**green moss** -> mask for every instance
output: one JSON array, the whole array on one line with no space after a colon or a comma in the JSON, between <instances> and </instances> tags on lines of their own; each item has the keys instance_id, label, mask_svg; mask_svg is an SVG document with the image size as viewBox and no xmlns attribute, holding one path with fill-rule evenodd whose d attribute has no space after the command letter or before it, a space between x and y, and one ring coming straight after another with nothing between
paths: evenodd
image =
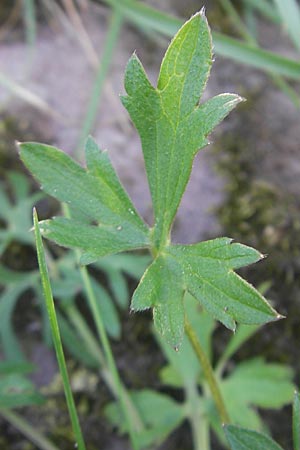
<instances>
[{"instance_id":1,"label":"green moss","mask_svg":"<svg viewBox=\"0 0 300 450\"><path fill-rule=\"evenodd\" d=\"M278 311L287 317L285 320L263 327L260 333L252 339L251 344L240 353L240 357L246 358L250 355L259 355L293 366L296 370L296 375L300 378L300 366L298 354L300 335L299 323L300 311L300 225L299 200L276 186L257 177L256 172L260 159L257 151L253 151L253 143L250 137L246 136L242 137L230 136L219 144L217 168L225 178L225 202L217 209L217 215L223 229L221 233L256 248L268 256L265 260L254 267L243 270L243 275L256 286L267 281L271 285L266 296L270 299Z\"/></svg>"}]
</instances>

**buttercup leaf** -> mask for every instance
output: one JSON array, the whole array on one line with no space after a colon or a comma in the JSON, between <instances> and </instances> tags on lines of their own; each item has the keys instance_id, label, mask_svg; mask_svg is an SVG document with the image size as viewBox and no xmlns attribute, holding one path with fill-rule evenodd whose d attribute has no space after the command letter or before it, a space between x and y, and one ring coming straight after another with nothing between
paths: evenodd
<instances>
[{"instance_id":1,"label":"buttercup leaf","mask_svg":"<svg viewBox=\"0 0 300 450\"><path fill-rule=\"evenodd\" d=\"M232 450L270 450L284 450L276 442L269 437L263 434L250 430L231 425L227 425L225 428L225 433Z\"/></svg>"},{"instance_id":2,"label":"buttercup leaf","mask_svg":"<svg viewBox=\"0 0 300 450\"><path fill-rule=\"evenodd\" d=\"M157 329L173 347L177 348L181 341L183 336L184 318L183 298L184 290L181 269L176 260L167 256L159 256L149 267L142 278L140 283L134 294L132 300L131 307L134 311L153 308L154 323Z\"/></svg>"},{"instance_id":3,"label":"buttercup leaf","mask_svg":"<svg viewBox=\"0 0 300 450\"><path fill-rule=\"evenodd\" d=\"M118 178L105 151L101 151L90 137L86 145L86 170L56 148L40 144L27 143L21 145L21 157L48 193L69 204L73 213L73 219L57 218L40 223L44 236L64 246L80 248L82 252L82 262L87 264L103 256L119 252L143 248L150 250L154 260L144 274L132 298L131 309L137 311L152 308L155 327L173 347L177 348L183 339L184 331L184 297L187 292L195 297L209 314L234 331L237 322L249 324L262 324L280 317L261 295L249 284L244 281L234 270L260 260L263 256L254 249L232 242L227 237L191 245L172 245L170 237L171 227L191 172L193 160L197 152L207 144L209 135L215 127L242 99L234 94L220 94L203 103L199 103L209 75L212 62L212 45L210 32L203 10L185 23L173 39L163 59L156 88L152 86L138 57L134 54L129 60L125 75L125 85L126 95L121 99L140 135L148 180L153 204L154 224L152 228L147 227L138 214Z\"/></svg>"},{"instance_id":4,"label":"buttercup leaf","mask_svg":"<svg viewBox=\"0 0 300 450\"><path fill-rule=\"evenodd\" d=\"M93 255L92 259L116 252L146 247L149 245L148 230L145 224L136 211L110 163L107 152L101 151L93 140L89 138L86 145L86 153L87 169L85 170L67 155L54 147L35 143L25 143L20 145L22 159L27 166L41 183L45 191L59 200L70 205L72 209L77 210L86 218L86 222L79 222L75 220L59 218L43 222L41 226L45 236L61 245L79 248Z\"/></svg>"},{"instance_id":5,"label":"buttercup leaf","mask_svg":"<svg viewBox=\"0 0 300 450\"><path fill-rule=\"evenodd\" d=\"M125 87L128 95L122 99L134 123L140 134L149 184L152 197L155 218L154 239L155 244L160 245L155 241L165 241L168 237L173 220L190 175L193 159L198 150L207 144L207 136L212 130L236 105L242 99L234 94L225 94L209 101L203 105L198 105L200 97L206 84L212 63L212 48L210 31L203 11L193 16L179 31L171 43L166 53L161 66L158 82L157 89L152 87L138 58L134 54L129 62L126 70L125 81Z\"/></svg>"},{"instance_id":6,"label":"buttercup leaf","mask_svg":"<svg viewBox=\"0 0 300 450\"><path fill-rule=\"evenodd\" d=\"M232 242L230 238L220 238L192 245L171 245L165 248L164 253L159 256L147 270L133 296L131 309L140 310L153 307L155 326L175 348L180 344L184 326L183 296L186 291L192 294L211 315L230 329L235 330L236 321L248 324L259 324L278 319L278 315L259 292L235 273L234 269L259 261L263 256L252 248Z\"/></svg>"}]
</instances>

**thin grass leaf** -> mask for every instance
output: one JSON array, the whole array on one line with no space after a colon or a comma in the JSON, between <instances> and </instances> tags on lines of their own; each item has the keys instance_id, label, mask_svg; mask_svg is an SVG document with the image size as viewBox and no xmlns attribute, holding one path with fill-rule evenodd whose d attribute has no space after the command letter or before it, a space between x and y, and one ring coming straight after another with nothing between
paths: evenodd
<instances>
[{"instance_id":1,"label":"thin grass leaf","mask_svg":"<svg viewBox=\"0 0 300 450\"><path fill-rule=\"evenodd\" d=\"M30 105L35 108L57 119L61 119L58 113L51 108L49 104L40 97L12 80L11 78L7 76L2 72L0 72L0 83L4 88L8 90L14 95Z\"/></svg>"},{"instance_id":2,"label":"thin grass leaf","mask_svg":"<svg viewBox=\"0 0 300 450\"><path fill-rule=\"evenodd\" d=\"M284 76L292 80L300 80L300 65L299 61L293 60L272 52L259 48L255 48L250 45L233 38L214 32L213 36L216 53L240 63L263 70L267 72Z\"/></svg>"},{"instance_id":3,"label":"thin grass leaf","mask_svg":"<svg viewBox=\"0 0 300 450\"><path fill-rule=\"evenodd\" d=\"M77 447L80 450L84 450L86 449L79 422L71 388L68 374L63 350L61 340L55 309L48 272L44 252L43 245L38 223L38 219L36 211L34 209L33 217L38 260L44 295L47 307L53 340L63 384L70 417Z\"/></svg>"},{"instance_id":4,"label":"thin grass leaf","mask_svg":"<svg viewBox=\"0 0 300 450\"><path fill-rule=\"evenodd\" d=\"M243 64L248 65L272 73L285 76L291 79L300 80L300 63L297 61L266 50L254 48L238 40L217 32L212 32L215 52L221 56L227 57ZM139 26L147 28L155 32L159 32L166 36L171 37L176 33L182 24L182 21L159 11L146 5L139 3L133 0L124 0L120 2L117 0L105 0L106 3L115 8L119 8L127 19Z\"/></svg>"},{"instance_id":5,"label":"thin grass leaf","mask_svg":"<svg viewBox=\"0 0 300 450\"><path fill-rule=\"evenodd\" d=\"M28 46L32 49L33 45L35 44L36 38L36 13L35 0L22 0L23 6L23 12L26 31L26 39Z\"/></svg>"},{"instance_id":6,"label":"thin grass leaf","mask_svg":"<svg viewBox=\"0 0 300 450\"><path fill-rule=\"evenodd\" d=\"M122 27L123 18L119 11L120 10L112 10L112 17L110 20L109 28L106 35L101 61L99 62L94 82L93 83L87 109L80 132L78 148L77 149L77 153L81 152L88 135L92 132L93 127L95 123L103 89L104 83L110 68L112 57L114 54L114 50L117 43L120 31Z\"/></svg>"},{"instance_id":7,"label":"thin grass leaf","mask_svg":"<svg viewBox=\"0 0 300 450\"><path fill-rule=\"evenodd\" d=\"M285 0L284 2L281 0L274 0L275 5L281 18L283 26L297 49L300 50L300 6L296 0Z\"/></svg>"},{"instance_id":8,"label":"thin grass leaf","mask_svg":"<svg viewBox=\"0 0 300 450\"><path fill-rule=\"evenodd\" d=\"M250 8L251 8L260 13L264 17L268 19L277 24L281 23L280 22L280 18L276 10L274 10L272 3L267 0L242 0L243 3Z\"/></svg>"}]
</instances>

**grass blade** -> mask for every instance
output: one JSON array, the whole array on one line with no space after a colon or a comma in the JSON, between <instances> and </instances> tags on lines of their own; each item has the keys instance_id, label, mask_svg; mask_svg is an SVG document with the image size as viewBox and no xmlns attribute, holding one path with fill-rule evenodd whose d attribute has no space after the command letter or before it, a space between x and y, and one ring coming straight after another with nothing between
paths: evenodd
<instances>
[{"instance_id":1,"label":"grass blade","mask_svg":"<svg viewBox=\"0 0 300 450\"><path fill-rule=\"evenodd\" d=\"M259 46L255 37L251 34L246 26L239 16L238 12L230 0L219 0L225 12L228 16L231 22L232 26L236 28L240 35L245 41L250 46L259 50ZM300 105L300 100L298 92L294 89L279 75L274 73L270 73L270 77L272 78L275 85L284 92L284 94L288 96L297 109Z\"/></svg>"},{"instance_id":2,"label":"grass blade","mask_svg":"<svg viewBox=\"0 0 300 450\"><path fill-rule=\"evenodd\" d=\"M280 18L277 12L269 1L265 0L242 0L246 7L247 6L258 12L264 17L269 20L277 24L281 23L280 22Z\"/></svg>"},{"instance_id":3,"label":"grass blade","mask_svg":"<svg viewBox=\"0 0 300 450\"><path fill-rule=\"evenodd\" d=\"M42 284L43 292L45 299L50 323L53 340L59 367L62 378L68 408L76 443L78 450L84 450L86 449L83 438L77 413L71 388L68 374L59 330L52 293L47 267L45 257L42 240L38 223L38 218L35 208L33 214L34 227L36 242L38 260Z\"/></svg>"},{"instance_id":4,"label":"grass blade","mask_svg":"<svg viewBox=\"0 0 300 450\"><path fill-rule=\"evenodd\" d=\"M284 76L296 80L300 80L300 62L292 59L287 58L270 51L255 48L238 40L213 31L212 36L216 53L223 57L227 57L243 64L252 66L265 71ZM139 3L133 0L124 0L120 2L117 0L105 0L105 3L118 9L124 16L128 20L141 28L146 28L160 33L171 38L183 23L183 21L156 10L148 6Z\"/></svg>"},{"instance_id":5,"label":"grass blade","mask_svg":"<svg viewBox=\"0 0 300 450\"><path fill-rule=\"evenodd\" d=\"M254 67L274 74L278 74L296 80L300 80L300 62L287 58L275 53L259 48L255 48L250 45L233 38L224 35L220 33L214 32L213 35L213 40L216 52L222 56L227 57L240 63Z\"/></svg>"},{"instance_id":6,"label":"grass blade","mask_svg":"<svg viewBox=\"0 0 300 450\"><path fill-rule=\"evenodd\" d=\"M43 112L57 119L62 119L62 117L47 104L42 98L15 82L7 76L2 72L0 72L0 85L5 86L3 87L12 92L12 94L29 104L33 107L38 109Z\"/></svg>"},{"instance_id":7,"label":"grass blade","mask_svg":"<svg viewBox=\"0 0 300 450\"><path fill-rule=\"evenodd\" d=\"M225 13L227 14L232 25L243 39L249 44L256 45L255 39L253 37L249 32L246 26L242 20L241 19L239 14L234 6L231 2L230 0L218 0L221 5Z\"/></svg>"},{"instance_id":8,"label":"grass blade","mask_svg":"<svg viewBox=\"0 0 300 450\"><path fill-rule=\"evenodd\" d=\"M35 43L36 39L36 15L35 0L23 0L23 9L24 19L26 31L26 39L28 46L32 49Z\"/></svg>"},{"instance_id":9,"label":"grass blade","mask_svg":"<svg viewBox=\"0 0 300 450\"><path fill-rule=\"evenodd\" d=\"M276 6L282 21L283 26L297 49L300 50L300 8L296 0L285 0L284 2L281 0L274 0L275 6Z\"/></svg>"},{"instance_id":10,"label":"grass blade","mask_svg":"<svg viewBox=\"0 0 300 450\"><path fill-rule=\"evenodd\" d=\"M92 88L87 110L80 133L79 142L77 152L78 152L83 148L84 144L94 125L99 105L100 98L102 93L104 82L106 78L114 52L114 49L118 39L123 20L122 15L119 10L114 10L111 20L108 32L106 36L106 40L104 45L103 54L97 70L96 76Z\"/></svg>"},{"instance_id":11,"label":"grass blade","mask_svg":"<svg viewBox=\"0 0 300 450\"><path fill-rule=\"evenodd\" d=\"M20 416L12 411L6 410L0 410L0 415L16 428L41 450L59 450L59 448L51 442L44 436L35 428L34 428L26 421Z\"/></svg>"}]
</instances>

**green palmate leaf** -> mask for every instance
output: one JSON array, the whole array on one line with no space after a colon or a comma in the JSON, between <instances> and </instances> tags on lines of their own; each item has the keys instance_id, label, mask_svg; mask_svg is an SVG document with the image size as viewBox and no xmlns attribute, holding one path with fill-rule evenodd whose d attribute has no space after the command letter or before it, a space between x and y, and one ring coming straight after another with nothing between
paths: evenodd
<instances>
[{"instance_id":1,"label":"green palmate leaf","mask_svg":"<svg viewBox=\"0 0 300 450\"><path fill-rule=\"evenodd\" d=\"M254 407L278 409L288 404L292 401L294 388L292 381L293 372L285 366L278 364L270 363L266 363L262 358L258 358L239 364L235 370L225 379L221 382L220 386L225 403L232 422L238 425L257 429L261 431L263 429L260 417Z\"/></svg>"},{"instance_id":2,"label":"green palmate leaf","mask_svg":"<svg viewBox=\"0 0 300 450\"><path fill-rule=\"evenodd\" d=\"M155 259L146 271L142 278L140 283L134 294L132 299L131 308L135 311L153 308L154 323L157 329L166 339L170 343L176 348L181 341L183 335L184 325L184 313L183 302L184 288L181 268L176 259L169 256L162 255Z\"/></svg>"},{"instance_id":3,"label":"green palmate leaf","mask_svg":"<svg viewBox=\"0 0 300 450\"><path fill-rule=\"evenodd\" d=\"M166 343L160 335L157 335L158 342L164 353L170 365L165 366L160 373L160 377L165 384L174 386L178 388L192 383L197 384L199 380L199 375L202 370L198 360L187 336L185 336L179 351L175 353L171 347ZM206 354L210 359L212 350L211 341L212 334L215 327L215 322L207 312L201 311L201 307L197 301L190 295L186 293L184 300L185 311L194 328Z\"/></svg>"},{"instance_id":4,"label":"green palmate leaf","mask_svg":"<svg viewBox=\"0 0 300 450\"><path fill-rule=\"evenodd\" d=\"M44 397L38 393L35 387L32 382L23 376L17 373L6 375L0 377L0 408L13 408L20 407L28 405L40 404L44 402Z\"/></svg>"},{"instance_id":5,"label":"green palmate leaf","mask_svg":"<svg viewBox=\"0 0 300 450\"><path fill-rule=\"evenodd\" d=\"M51 221L45 221L42 226L45 236L62 245L80 248L92 254L94 258L119 251L130 250L134 248L148 247L148 229L138 214L120 183L112 167L106 152L100 151L95 142L89 137L86 146L86 152L87 170L81 167L67 155L53 147L35 143L29 143L21 144L21 158L41 183L45 191L59 200L68 204L75 210L77 210L85 217L86 221L57 218Z\"/></svg>"},{"instance_id":6,"label":"green palmate leaf","mask_svg":"<svg viewBox=\"0 0 300 450\"><path fill-rule=\"evenodd\" d=\"M186 290L200 301L206 310L227 327L234 330L236 321L248 324L260 324L279 318L278 314L273 310L260 293L238 276L233 270L257 261L261 259L263 255L251 248L240 244L232 243L230 238L221 238L196 244L184 246L178 245L167 247L164 253L158 256L145 273L133 296L131 309L140 310L153 307L156 326L173 346L177 347L181 340L183 332L184 311L183 304L183 295Z\"/></svg>"},{"instance_id":7,"label":"green palmate leaf","mask_svg":"<svg viewBox=\"0 0 300 450\"><path fill-rule=\"evenodd\" d=\"M192 245L171 245L170 234L173 221L189 178L194 157L199 150L207 144L209 132L242 100L239 96L232 94L221 94L202 104L198 103L206 84L212 62L212 47L210 31L203 10L186 22L173 39L162 62L157 87L151 85L138 58L134 54L128 64L125 77L125 87L127 94L122 100L140 134L148 180L153 203L154 225L150 230L137 213L114 172L106 152L100 151L92 138L88 139L86 147L86 170L78 165L68 156L53 147L30 143L21 145L21 158L41 183L47 192L71 206L73 219L59 218L43 222L40 227L46 237L66 246L80 248L83 252L81 262L87 264L102 256L138 248L149 248L155 258L144 274L133 296L131 308L136 311L153 307L154 321L156 328L173 347L178 347L184 335L184 297L187 292L195 297L208 313L234 331L236 321L248 324L261 324L280 317L257 291L234 273L234 269L253 263L262 258L259 252L239 244L232 244L230 239L224 238Z\"/></svg>"},{"instance_id":8,"label":"green palmate leaf","mask_svg":"<svg viewBox=\"0 0 300 450\"><path fill-rule=\"evenodd\" d=\"M185 417L185 411L183 405L176 402L168 396L151 390L142 390L142 391L130 393L133 401L141 415L141 417L146 426L145 430L144 430L137 435L140 446L143 448L162 442L172 431L178 427ZM105 413L108 419L123 432L127 431L126 423L117 404L115 402L108 405L105 409Z\"/></svg>"},{"instance_id":9,"label":"green palmate leaf","mask_svg":"<svg viewBox=\"0 0 300 450\"><path fill-rule=\"evenodd\" d=\"M171 43L163 60L160 71L157 88L152 87L140 62L134 53L127 66L125 78L125 86L127 94L122 100L140 134L149 184L152 198L155 218L154 242L158 247L166 241L176 212L190 175L193 160L198 150L207 144L207 136L218 123L234 108L241 98L232 94L223 94L212 99L203 105L198 105L199 99L207 82L212 62L212 51L211 36L204 13L198 13L189 20L179 31Z\"/></svg>"},{"instance_id":10,"label":"green palmate leaf","mask_svg":"<svg viewBox=\"0 0 300 450\"><path fill-rule=\"evenodd\" d=\"M227 438L232 450L284 450L273 440L267 436L251 430L246 429L231 425L225 426L225 431Z\"/></svg>"},{"instance_id":11,"label":"green palmate leaf","mask_svg":"<svg viewBox=\"0 0 300 450\"><path fill-rule=\"evenodd\" d=\"M278 0L274 0L275 5L281 18L283 25L289 35L295 46L299 50L300 48L300 7L297 0L287 0L284 2Z\"/></svg>"},{"instance_id":12,"label":"green palmate leaf","mask_svg":"<svg viewBox=\"0 0 300 450\"><path fill-rule=\"evenodd\" d=\"M12 198L5 192L4 186L0 185L0 217L5 224L5 228L0 230L0 255L4 252L11 242L16 241L29 245L33 245L34 241L32 235L29 231L31 227L31 213L32 207L44 196L40 193L30 194L30 184L28 178L21 173L15 172L9 172L7 176L8 181Z\"/></svg>"},{"instance_id":13,"label":"green palmate leaf","mask_svg":"<svg viewBox=\"0 0 300 450\"><path fill-rule=\"evenodd\" d=\"M236 398L238 402L251 404L264 408L279 408L292 401L294 388L292 381L293 373L291 369L281 364L267 363L261 358L257 358L240 364L233 372L223 383L223 389L227 397Z\"/></svg>"}]
</instances>

